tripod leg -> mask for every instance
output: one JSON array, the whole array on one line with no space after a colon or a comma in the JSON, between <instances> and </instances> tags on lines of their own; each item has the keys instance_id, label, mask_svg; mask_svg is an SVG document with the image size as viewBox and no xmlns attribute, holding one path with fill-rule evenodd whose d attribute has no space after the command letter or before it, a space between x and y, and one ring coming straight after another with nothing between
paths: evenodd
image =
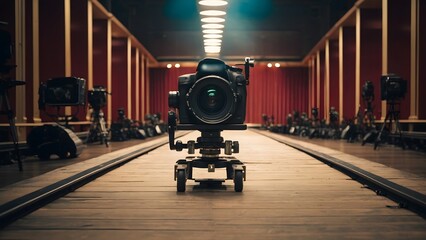
<instances>
[{"instance_id":1,"label":"tripod leg","mask_svg":"<svg viewBox=\"0 0 426 240\"><path fill-rule=\"evenodd\" d=\"M405 150L405 143L401 128L400 122L399 121L397 113L395 116L396 130L396 132L399 136L401 145L403 150Z\"/></svg>"},{"instance_id":2,"label":"tripod leg","mask_svg":"<svg viewBox=\"0 0 426 240\"><path fill-rule=\"evenodd\" d=\"M7 94L6 92L2 92L2 99L3 99L6 106L6 109L9 123L11 134L15 152L17 159L19 171L23 171L23 168L20 156L19 148L19 144L17 131L15 121L14 114L12 110L11 109Z\"/></svg>"},{"instance_id":3,"label":"tripod leg","mask_svg":"<svg viewBox=\"0 0 426 240\"><path fill-rule=\"evenodd\" d=\"M377 136L374 143L374 150L376 150L378 146L381 141L381 136L386 125L386 123L388 120L390 116L390 113L387 113L387 114L384 121L380 131Z\"/></svg>"}]
</instances>

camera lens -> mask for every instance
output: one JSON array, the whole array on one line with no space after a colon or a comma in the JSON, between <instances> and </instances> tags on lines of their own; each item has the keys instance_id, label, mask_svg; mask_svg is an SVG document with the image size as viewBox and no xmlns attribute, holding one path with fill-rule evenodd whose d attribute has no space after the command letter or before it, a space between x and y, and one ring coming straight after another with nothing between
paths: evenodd
<instances>
[{"instance_id":1,"label":"camera lens","mask_svg":"<svg viewBox=\"0 0 426 240\"><path fill-rule=\"evenodd\" d=\"M199 95L198 100L200 104L200 108L205 112L210 113L216 113L222 109L225 104L225 98L224 93L222 89L218 89L216 86L209 86L205 88L204 88Z\"/></svg>"},{"instance_id":2,"label":"camera lens","mask_svg":"<svg viewBox=\"0 0 426 240\"><path fill-rule=\"evenodd\" d=\"M211 75L202 78L195 82L188 94L188 106L196 117L201 121L208 124L217 124L222 123L232 116L234 112L236 100L236 96L228 81L218 76Z\"/></svg>"}]
</instances>

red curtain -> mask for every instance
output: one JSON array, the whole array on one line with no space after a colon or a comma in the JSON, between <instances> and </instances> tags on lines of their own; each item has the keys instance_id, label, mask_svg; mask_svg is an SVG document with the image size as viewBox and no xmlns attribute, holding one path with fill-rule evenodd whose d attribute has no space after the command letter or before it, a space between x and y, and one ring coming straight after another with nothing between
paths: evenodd
<instances>
[{"instance_id":1,"label":"red curtain","mask_svg":"<svg viewBox=\"0 0 426 240\"><path fill-rule=\"evenodd\" d=\"M295 110L302 112L307 112L309 99L308 95L309 91L309 85L308 68L302 67L274 68L269 68L265 66L256 66L252 70L250 78L250 84L248 87L246 123L262 123L261 115L265 114L269 116L273 115L276 124L286 124L286 118L287 114L291 113Z\"/></svg>"},{"instance_id":2,"label":"red curtain","mask_svg":"<svg viewBox=\"0 0 426 240\"><path fill-rule=\"evenodd\" d=\"M169 91L178 91L178 77L181 75L191 73L195 73L197 67L182 67L180 68L154 68L150 69L150 75L149 79L150 83L150 97L149 101L150 107L150 113L160 113L164 121L167 121L168 104L168 95Z\"/></svg>"},{"instance_id":3,"label":"red curtain","mask_svg":"<svg viewBox=\"0 0 426 240\"><path fill-rule=\"evenodd\" d=\"M276 68L269 68L265 66L255 66L252 70L250 76L250 83L247 89L248 93L247 102L246 123L262 123L261 115L266 114L269 116L273 115L276 123L285 124L285 119L288 113L292 113L295 109L301 112L308 112L308 78L308 68L302 67ZM155 68L150 70L150 89L151 93L150 102L150 108L152 113L161 113L164 120L167 115L168 107L168 92L177 90L177 77L183 74L195 72L195 67L193 68L173 68L169 69L163 68Z\"/></svg>"}]
</instances>

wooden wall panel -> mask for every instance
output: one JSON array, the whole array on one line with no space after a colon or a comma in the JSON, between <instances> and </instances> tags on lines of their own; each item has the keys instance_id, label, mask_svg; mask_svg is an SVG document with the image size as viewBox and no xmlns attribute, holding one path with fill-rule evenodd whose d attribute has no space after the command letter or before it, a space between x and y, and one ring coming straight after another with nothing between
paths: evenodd
<instances>
[{"instance_id":1,"label":"wooden wall panel","mask_svg":"<svg viewBox=\"0 0 426 240\"><path fill-rule=\"evenodd\" d=\"M25 114L27 118L27 122L34 123L34 116L35 112L33 107L33 103L34 93L33 88L38 88L38 85L34 85L33 73L34 75L33 66L33 33L32 24L33 10L32 1L26 1L25 4L25 44L25 75L25 82L26 80L25 89L25 100L26 110Z\"/></svg>"},{"instance_id":2,"label":"wooden wall panel","mask_svg":"<svg viewBox=\"0 0 426 240\"><path fill-rule=\"evenodd\" d=\"M325 106L325 96L324 92L325 88L325 52L326 51L322 50L320 52L320 61L319 65L320 71L319 85L320 91L319 96L320 96L318 104L319 108L319 119L326 119L329 117L327 116L328 110Z\"/></svg>"}]
</instances>

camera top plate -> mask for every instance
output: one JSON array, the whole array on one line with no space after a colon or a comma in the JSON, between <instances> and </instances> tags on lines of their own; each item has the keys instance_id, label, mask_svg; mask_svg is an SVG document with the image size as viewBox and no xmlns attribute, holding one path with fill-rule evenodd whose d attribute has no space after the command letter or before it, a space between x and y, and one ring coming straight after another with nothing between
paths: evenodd
<instances>
[{"instance_id":1,"label":"camera top plate","mask_svg":"<svg viewBox=\"0 0 426 240\"><path fill-rule=\"evenodd\" d=\"M209 131L213 131L232 130L245 130L247 129L247 125L243 124L226 124L212 125L192 124L178 124L176 127L177 130L190 130Z\"/></svg>"}]
</instances>

